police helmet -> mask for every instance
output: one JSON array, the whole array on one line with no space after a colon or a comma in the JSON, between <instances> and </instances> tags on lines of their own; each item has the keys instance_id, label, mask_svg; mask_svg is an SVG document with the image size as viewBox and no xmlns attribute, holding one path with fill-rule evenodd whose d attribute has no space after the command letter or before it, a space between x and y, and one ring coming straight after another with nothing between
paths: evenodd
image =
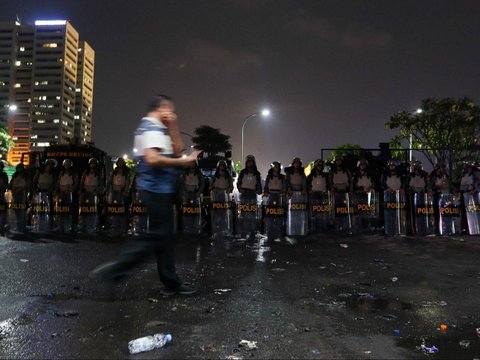
<instances>
[{"instance_id":1,"label":"police helmet","mask_svg":"<svg viewBox=\"0 0 480 360\"><path fill-rule=\"evenodd\" d=\"M397 160L393 159L391 159L387 161L387 166L397 166L399 165Z\"/></svg>"},{"instance_id":2,"label":"police helmet","mask_svg":"<svg viewBox=\"0 0 480 360\"><path fill-rule=\"evenodd\" d=\"M224 165L225 167L226 168L227 168L227 164L225 160L221 160L219 161L218 161L216 166L218 169L220 165Z\"/></svg>"},{"instance_id":3,"label":"police helmet","mask_svg":"<svg viewBox=\"0 0 480 360\"><path fill-rule=\"evenodd\" d=\"M255 157L252 155L247 155L245 159L245 162L252 161L254 163L256 162Z\"/></svg>"},{"instance_id":4,"label":"police helmet","mask_svg":"<svg viewBox=\"0 0 480 360\"><path fill-rule=\"evenodd\" d=\"M294 157L292 161L292 165L297 162L298 163L299 163L301 167L302 163L302 162L300 158L298 157Z\"/></svg>"},{"instance_id":5,"label":"police helmet","mask_svg":"<svg viewBox=\"0 0 480 360\"><path fill-rule=\"evenodd\" d=\"M73 166L73 161L71 159L67 158L68 159L64 159L62 163L63 168L64 167L68 164L69 166Z\"/></svg>"},{"instance_id":6,"label":"police helmet","mask_svg":"<svg viewBox=\"0 0 480 360\"><path fill-rule=\"evenodd\" d=\"M119 166L120 164L125 165L125 160L121 157L119 157L116 162L116 165Z\"/></svg>"},{"instance_id":7,"label":"police helmet","mask_svg":"<svg viewBox=\"0 0 480 360\"><path fill-rule=\"evenodd\" d=\"M421 162L417 160L412 163L412 169L415 170L423 170L423 166Z\"/></svg>"},{"instance_id":8,"label":"police helmet","mask_svg":"<svg viewBox=\"0 0 480 360\"><path fill-rule=\"evenodd\" d=\"M92 158L89 159L88 162L89 165L92 164L98 165L98 159L92 157Z\"/></svg>"},{"instance_id":9,"label":"police helmet","mask_svg":"<svg viewBox=\"0 0 480 360\"><path fill-rule=\"evenodd\" d=\"M362 158L363 159L359 159L357 163L357 167L358 167L363 164L363 165L368 166L368 162L367 160Z\"/></svg>"},{"instance_id":10,"label":"police helmet","mask_svg":"<svg viewBox=\"0 0 480 360\"><path fill-rule=\"evenodd\" d=\"M321 159L317 159L316 161L315 159L314 166L315 167L320 166L318 165L324 166L324 161Z\"/></svg>"},{"instance_id":11,"label":"police helmet","mask_svg":"<svg viewBox=\"0 0 480 360\"><path fill-rule=\"evenodd\" d=\"M45 167L47 165L51 165L52 167L56 167L58 165L58 161L55 159L49 158L51 159L46 159L44 163Z\"/></svg>"},{"instance_id":12,"label":"police helmet","mask_svg":"<svg viewBox=\"0 0 480 360\"><path fill-rule=\"evenodd\" d=\"M273 161L270 166L272 167L270 168L274 168L275 166L279 166L281 169L281 163L278 161Z\"/></svg>"}]
</instances>

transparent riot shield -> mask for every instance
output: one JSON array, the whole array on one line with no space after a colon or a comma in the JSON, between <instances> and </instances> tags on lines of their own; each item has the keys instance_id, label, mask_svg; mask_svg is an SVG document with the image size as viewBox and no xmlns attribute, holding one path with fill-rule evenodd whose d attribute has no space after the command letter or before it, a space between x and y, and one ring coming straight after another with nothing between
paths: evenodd
<instances>
[{"instance_id":1,"label":"transparent riot shield","mask_svg":"<svg viewBox=\"0 0 480 360\"><path fill-rule=\"evenodd\" d=\"M108 221L108 233L111 235L121 235L126 233L127 223L127 209L125 203L125 199L123 195L120 191L113 191L108 194L107 198L106 213Z\"/></svg>"},{"instance_id":2,"label":"transparent riot shield","mask_svg":"<svg viewBox=\"0 0 480 360\"><path fill-rule=\"evenodd\" d=\"M431 235L435 234L435 222L434 217L433 196L426 193L420 192L422 193L413 193L413 205L412 209L414 221L415 231L416 234L422 236Z\"/></svg>"},{"instance_id":3,"label":"transparent riot shield","mask_svg":"<svg viewBox=\"0 0 480 360\"><path fill-rule=\"evenodd\" d=\"M98 198L94 193L86 192L81 195L80 199L79 208L79 225L80 231L87 235L91 235L96 233L97 229L98 221Z\"/></svg>"},{"instance_id":4,"label":"transparent riot shield","mask_svg":"<svg viewBox=\"0 0 480 360\"><path fill-rule=\"evenodd\" d=\"M315 234L325 233L328 229L332 220L331 216L332 212L332 201L330 193L326 192L312 195L309 200L310 208L310 231Z\"/></svg>"},{"instance_id":5,"label":"transparent riot shield","mask_svg":"<svg viewBox=\"0 0 480 360\"><path fill-rule=\"evenodd\" d=\"M471 193L464 193L463 195L464 197L465 207L468 226L469 234L472 235L480 235L480 193L469 194Z\"/></svg>"},{"instance_id":6,"label":"transparent riot shield","mask_svg":"<svg viewBox=\"0 0 480 360\"><path fill-rule=\"evenodd\" d=\"M147 209L145 205L140 198L139 193L135 193L132 200L131 211L131 218L132 234L137 236L143 234L147 234L149 231L148 216Z\"/></svg>"},{"instance_id":7,"label":"transparent riot shield","mask_svg":"<svg viewBox=\"0 0 480 360\"><path fill-rule=\"evenodd\" d=\"M32 209L31 207L32 214L31 219L32 233L45 233L51 231L51 223L52 219L51 210L51 196L47 193L40 192L32 196Z\"/></svg>"},{"instance_id":8,"label":"transparent riot shield","mask_svg":"<svg viewBox=\"0 0 480 360\"><path fill-rule=\"evenodd\" d=\"M224 237L233 236L233 203L229 199L227 192L223 190L219 191L212 191L211 198L210 206L211 226L212 236L215 238L220 237Z\"/></svg>"},{"instance_id":9,"label":"transparent riot shield","mask_svg":"<svg viewBox=\"0 0 480 360\"><path fill-rule=\"evenodd\" d=\"M399 190L395 191L384 191L384 197L383 201L384 207L384 228L385 234L390 236L399 235L406 236L406 211L405 194Z\"/></svg>"},{"instance_id":10,"label":"transparent riot shield","mask_svg":"<svg viewBox=\"0 0 480 360\"><path fill-rule=\"evenodd\" d=\"M198 196L193 192L186 193L182 202L181 210L182 218L182 225L183 233L188 234L200 234L202 230L202 208L201 197Z\"/></svg>"},{"instance_id":11,"label":"transparent riot shield","mask_svg":"<svg viewBox=\"0 0 480 360\"><path fill-rule=\"evenodd\" d=\"M257 194L253 191L248 192L240 193L239 200L237 207L236 234L245 237L253 238L256 232L260 231L261 221L261 208L257 199Z\"/></svg>"},{"instance_id":12,"label":"transparent riot shield","mask_svg":"<svg viewBox=\"0 0 480 360\"><path fill-rule=\"evenodd\" d=\"M264 233L268 239L279 239L284 235L285 231L285 203L284 196L281 194L270 193L262 205L262 212L264 229Z\"/></svg>"},{"instance_id":13,"label":"transparent riot shield","mask_svg":"<svg viewBox=\"0 0 480 360\"><path fill-rule=\"evenodd\" d=\"M352 203L350 199L350 195L347 193L336 193L334 196L334 222L335 232L340 233L351 233L353 230L353 216L354 208Z\"/></svg>"},{"instance_id":14,"label":"transparent riot shield","mask_svg":"<svg viewBox=\"0 0 480 360\"><path fill-rule=\"evenodd\" d=\"M461 233L461 201L460 197L452 194L442 194L440 196L438 205L439 207L439 224L438 228L440 235L453 235Z\"/></svg>"},{"instance_id":15,"label":"transparent riot shield","mask_svg":"<svg viewBox=\"0 0 480 360\"><path fill-rule=\"evenodd\" d=\"M308 205L307 201L306 196L303 195L301 191L294 191L288 201L286 220L286 235L291 236L300 236L307 235L308 229Z\"/></svg>"},{"instance_id":16,"label":"transparent riot shield","mask_svg":"<svg viewBox=\"0 0 480 360\"><path fill-rule=\"evenodd\" d=\"M355 227L357 231L362 232L368 230L372 230L374 226L374 221L378 220L379 212L379 202L378 193L374 191L357 191L354 195L354 205Z\"/></svg>"},{"instance_id":17,"label":"transparent riot shield","mask_svg":"<svg viewBox=\"0 0 480 360\"><path fill-rule=\"evenodd\" d=\"M73 194L70 192L62 192L54 197L53 206L54 228L61 233L73 231Z\"/></svg>"},{"instance_id":18,"label":"transparent riot shield","mask_svg":"<svg viewBox=\"0 0 480 360\"><path fill-rule=\"evenodd\" d=\"M19 190L17 191L12 191L10 201L8 205L8 221L10 232L15 233L26 233L27 215L27 190Z\"/></svg>"}]
</instances>

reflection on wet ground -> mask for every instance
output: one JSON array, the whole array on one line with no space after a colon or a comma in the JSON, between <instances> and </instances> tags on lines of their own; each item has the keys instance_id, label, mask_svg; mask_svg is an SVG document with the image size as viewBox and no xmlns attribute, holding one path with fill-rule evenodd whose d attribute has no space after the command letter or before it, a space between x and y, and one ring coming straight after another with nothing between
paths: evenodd
<instances>
[{"instance_id":1,"label":"reflection on wet ground","mask_svg":"<svg viewBox=\"0 0 480 360\"><path fill-rule=\"evenodd\" d=\"M174 335L173 345L144 357L181 358L379 358L480 358L478 301L480 272L477 267L480 244L477 238L390 238L376 235L370 236L337 237L328 235L271 239L260 234L248 237L180 236L177 245L177 268L182 277L200 289L194 297L161 296L153 259L133 272L131 278L115 287L111 298L106 287L87 278L88 271L103 262L114 258L123 244L99 237L68 242L46 237L41 241L0 240L0 265L4 271L1 276L0 357L119 358L129 357L125 347L129 339L167 330ZM257 347L253 350L238 345L242 340L255 341Z\"/></svg>"}]
</instances>

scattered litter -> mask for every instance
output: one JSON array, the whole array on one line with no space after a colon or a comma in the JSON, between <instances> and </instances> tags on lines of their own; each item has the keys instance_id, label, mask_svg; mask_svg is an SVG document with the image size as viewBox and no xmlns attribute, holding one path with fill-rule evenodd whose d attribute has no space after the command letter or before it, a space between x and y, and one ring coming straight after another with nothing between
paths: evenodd
<instances>
[{"instance_id":1,"label":"scattered litter","mask_svg":"<svg viewBox=\"0 0 480 360\"><path fill-rule=\"evenodd\" d=\"M321 352L317 349L313 349L311 350L312 354L317 355L319 355Z\"/></svg>"},{"instance_id":2,"label":"scattered litter","mask_svg":"<svg viewBox=\"0 0 480 360\"><path fill-rule=\"evenodd\" d=\"M236 355L230 355L226 357L226 360L242 360L243 358L243 357Z\"/></svg>"},{"instance_id":3,"label":"scattered litter","mask_svg":"<svg viewBox=\"0 0 480 360\"><path fill-rule=\"evenodd\" d=\"M156 320L157 321L152 321L147 323L146 326L148 328L153 327L164 326L168 323L164 321L160 321Z\"/></svg>"},{"instance_id":4,"label":"scattered litter","mask_svg":"<svg viewBox=\"0 0 480 360\"><path fill-rule=\"evenodd\" d=\"M397 335L400 335L401 331L399 329L395 329L394 331L393 329L393 333Z\"/></svg>"},{"instance_id":5,"label":"scattered litter","mask_svg":"<svg viewBox=\"0 0 480 360\"><path fill-rule=\"evenodd\" d=\"M153 303L157 303L158 301L158 299L152 298L147 298L148 301Z\"/></svg>"},{"instance_id":6,"label":"scattered litter","mask_svg":"<svg viewBox=\"0 0 480 360\"><path fill-rule=\"evenodd\" d=\"M461 340L459 343L460 347L464 349L466 349L470 347L470 341L468 340Z\"/></svg>"},{"instance_id":7,"label":"scattered litter","mask_svg":"<svg viewBox=\"0 0 480 360\"><path fill-rule=\"evenodd\" d=\"M342 243L341 242L340 247L344 248L348 248L350 246L347 244Z\"/></svg>"},{"instance_id":8,"label":"scattered litter","mask_svg":"<svg viewBox=\"0 0 480 360\"><path fill-rule=\"evenodd\" d=\"M480 336L480 327L476 328L476 333L479 338Z\"/></svg>"},{"instance_id":9,"label":"scattered litter","mask_svg":"<svg viewBox=\"0 0 480 360\"><path fill-rule=\"evenodd\" d=\"M424 301L423 303L422 301L422 306L426 307L433 306L447 306L447 302L445 301Z\"/></svg>"},{"instance_id":10,"label":"scattered litter","mask_svg":"<svg viewBox=\"0 0 480 360\"><path fill-rule=\"evenodd\" d=\"M79 315L78 311L72 310L68 310L61 313L59 312L55 312L55 315L59 317L74 317Z\"/></svg>"},{"instance_id":11,"label":"scattered litter","mask_svg":"<svg viewBox=\"0 0 480 360\"><path fill-rule=\"evenodd\" d=\"M350 293L342 293L337 295L339 296L337 297L342 298L349 298L353 295Z\"/></svg>"},{"instance_id":12,"label":"scattered litter","mask_svg":"<svg viewBox=\"0 0 480 360\"><path fill-rule=\"evenodd\" d=\"M396 316L392 314L383 314L385 315L380 316L384 319L389 321L397 319L397 316Z\"/></svg>"},{"instance_id":13,"label":"scattered litter","mask_svg":"<svg viewBox=\"0 0 480 360\"><path fill-rule=\"evenodd\" d=\"M230 292L233 290L231 289L214 289L214 293L218 295L222 295L220 294Z\"/></svg>"},{"instance_id":14,"label":"scattered litter","mask_svg":"<svg viewBox=\"0 0 480 360\"><path fill-rule=\"evenodd\" d=\"M27 259L20 259L20 262L24 262L25 263L30 261Z\"/></svg>"},{"instance_id":15,"label":"scattered litter","mask_svg":"<svg viewBox=\"0 0 480 360\"><path fill-rule=\"evenodd\" d=\"M286 270L285 268L272 268L272 271L278 272L282 272Z\"/></svg>"},{"instance_id":16,"label":"scattered litter","mask_svg":"<svg viewBox=\"0 0 480 360\"><path fill-rule=\"evenodd\" d=\"M368 350L366 350L365 349L364 354L368 354L366 355L371 354L372 351Z\"/></svg>"},{"instance_id":17,"label":"scattered litter","mask_svg":"<svg viewBox=\"0 0 480 360\"><path fill-rule=\"evenodd\" d=\"M148 336L129 341L128 347L130 354L136 354L142 352L150 351L156 348L160 348L164 346L169 342L172 341L172 335L168 334L163 334L159 333L152 336Z\"/></svg>"},{"instance_id":18,"label":"scattered litter","mask_svg":"<svg viewBox=\"0 0 480 360\"><path fill-rule=\"evenodd\" d=\"M384 264L384 259L374 259L375 262L379 263Z\"/></svg>"},{"instance_id":19,"label":"scattered litter","mask_svg":"<svg viewBox=\"0 0 480 360\"><path fill-rule=\"evenodd\" d=\"M393 282L397 282L398 281L398 277L392 277L391 280Z\"/></svg>"},{"instance_id":20,"label":"scattered litter","mask_svg":"<svg viewBox=\"0 0 480 360\"><path fill-rule=\"evenodd\" d=\"M441 332L442 331L446 331L448 327L446 324L441 324L440 327Z\"/></svg>"},{"instance_id":21,"label":"scattered litter","mask_svg":"<svg viewBox=\"0 0 480 360\"><path fill-rule=\"evenodd\" d=\"M239 342L239 346L241 347L245 347L248 350L252 350L257 348L257 343L256 341L242 340Z\"/></svg>"},{"instance_id":22,"label":"scattered litter","mask_svg":"<svg viewBox=\"0 0 480 360\"><path fill-rule=\"evenodd\" d=\"M307 332L311 332L311 329L307 327L303 329L305 330L303 331Z\"/></svg>"},{"instance_id":23,"label":"scattered litter","mask_svg":"<svg viewBox=\"0 0 480 360\"><path fill-rule=\"evenodd\" d=\"M50 293L47 294L47 299L52 300L54 298L54 294L50 292Z\"/></svg>"},{"instance_id":24,"label":"scattered litter","mask_svg":"<svg viewBox=\"0 0 480 360\"><path fill-rule=\"evenodd\" d=\"M205 346L201 346L200 349L204 352L217 352L217 349L213 346L215 345L207 345Z\"/></svg>"},{"instance_id":25,"label":"scattered litter","mask_svg":"<svg viewBox=\"0 0 480 360\"><path fill-rule=\"evenodd\" d=\"M427 345L423 344L418 348L420 349L426 354L433 354L439 351L439 349L434 345L430 346L432 347L425 346Z\"/></svg>"}]
</instances>

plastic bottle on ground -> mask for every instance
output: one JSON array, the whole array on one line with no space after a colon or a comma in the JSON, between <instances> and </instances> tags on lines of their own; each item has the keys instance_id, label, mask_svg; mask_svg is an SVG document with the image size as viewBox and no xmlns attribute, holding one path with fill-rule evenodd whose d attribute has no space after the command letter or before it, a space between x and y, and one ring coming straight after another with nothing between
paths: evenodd
<instances>
[{"instance_id":1,"label":"plastic bottle on ground","mask_svg":"<svg viewBox=\"0 0 480 360\"><path fill-rule=\"evenodd\" d=\"M150 351L156 348L160 348L164 346L164 345L172 340L171 334L163 334L159 333L161 334L156 334L152 336L148 336L132 340L128 343L128 347L130 354L134 354L142 352Z\"/></svg>"}]
</instances>

